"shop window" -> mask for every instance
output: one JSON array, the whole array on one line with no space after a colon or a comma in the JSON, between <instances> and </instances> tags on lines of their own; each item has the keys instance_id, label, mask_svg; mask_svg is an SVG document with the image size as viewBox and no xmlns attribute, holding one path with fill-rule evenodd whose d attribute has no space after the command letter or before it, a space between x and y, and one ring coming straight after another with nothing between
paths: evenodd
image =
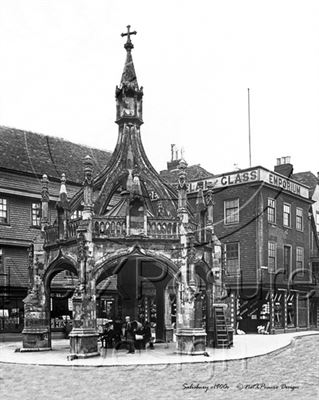
<instances>
[{"instance_id":1,"label":"shop window","mask_svg":"<svg viewBox=\"0 0 319 400\"><path fill-rule=\"evenodd\" d=\"M224 223L227 225L234 224L239 222L239 199L233 199L235 200L230 200L224 201Z\"/></svg>"},{"instance_id":2,"label":"shop window","mask_svg":"<svg viewBox=\"0 0 319 400\"><path fill-rule=\"evenodd\" d=\"M270 272L274 272L276 270L277 266L277 243L269 241L268 244L268 269Z\"/></svg>"},{"instance_id":3,"label":"shop window","mask_svg":"<svg viewBox=\"0 0 319 400\"><path fill-rule=\"evenodd\" d=\"M261 305L259 316L259 319L267 322L265 325L263 322L263 326L269 328L269 324L268 323L270 319L270 302L269 300L270 292L267 292L265 298L262 300ZM266 329L267 331L269 330L267 329Z\"/></svg>"},{"instance_id":4,"label":"shop window","mask_svg":"<svg viewBox=\"0 0 319 400\"><path fill-rule=\"evenodd\" d=\"M283 225L286 227L291 227L291 205L286 203L284 203L283 208Z\"/></svg>"},{"instance_id":5,"label":"shop window","mask_svg":"<svg viewBox=\"0 0 319 400\"><path fill-rule=\"evenodd\" d=\"M39 227L41 222L41 203L32 203L31 210L31 225L34 227Z\"/></svg>"},{"instance_id":6,"label":"shop window","mask_svg":"<svg viewBox=\"0 0 319 400\"><path fill-rule=\"evenodd\" d=\"M239 243L237 242L235 243L227 243L225 248L226 250L226 259L227 271L230 275L238 273L240 268L239 255Z\"/></svg>"},{"instance_id":7,"label":"shop window","mask_svg":"<svg viewBox=\"0 0 319 400\"><path fill-rule=\"evenodd\" d=\"M304 271L304 248L302 247L297 247L296 250L296 265L297 271Z\"/></svg>"},{"instance_id":8,"label":"shop window","mask_svg":"<svg viewBox=\"0 0 319 400\"><path fill-rule=\"evenodd\" d=\"M278 329L280 328L284 328L284 297L283 293L277 292L274 298L274 327Z\"/></svg>"},{"instance_id":9,"label":"shop window","mask_svg":"<svg viewBox=\"0 0 319 400\"><path fill-rule=\"evenodd\" d=\"M0 223L5 224L9 223L8 222L8 206L7 199L0 198Z\"/></svg>"},{"instance_id":10,"label":"shop window","mask_svg":"<svg viewBox=\"0 0 319 400\"><path fill-rule=\"evenodd\" d=\"M293 293L287 295L287 327L290 328L295 327L296 325L296 307L295 294Z\"/></svg>"},{"instance_id":11,"label":"shop window","mask_svg":"<svg viewBox=\"0 0 319 400\"><path fill-rule=\"evenodd\" d=\"M274 224L276 223L276 200L271 198L268 198L268 205L267 212L268 222Z\"/></svg>"},{"instance_id":12,"label":"shop window","mask_svg":"<svg viewBox=\"0 0 319 400\"><path fill-rule=\"evenodd\" d=\"M305 298L301 295L299 295L298 306L298 326L301 327L306 327L307 325L308 306L307 305L307 298Z\"/></svg>"},{"instance_id":13,"label":"shop window","mask_svg":"<svg viewBox=\"0 0 319 400\"><path fill-rule=\"evenodd\" d=\"M300 231L303 231L303 210L301 208L297 208L296 211L296 229Z\"/></svg>"}]
</instances>

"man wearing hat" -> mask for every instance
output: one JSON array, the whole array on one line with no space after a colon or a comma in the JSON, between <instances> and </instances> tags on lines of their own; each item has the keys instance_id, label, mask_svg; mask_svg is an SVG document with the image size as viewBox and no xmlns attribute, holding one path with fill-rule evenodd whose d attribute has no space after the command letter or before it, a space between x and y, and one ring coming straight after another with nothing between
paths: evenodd
<instances>
[{"instance_id":1,"label":"man wearing hat","mask_svg":"<svg viewBox=\"0 0 319 400\"><path fill-rule=\"evenodd\" d=\"M122 332L123 330L123 336L125 337L128 347L128 353L131 354L135 353L134 338L135 334L134 329L130 320L130 316L126 316L125 318L125 322L123 325Z\"/></svg>"}]
</instances>

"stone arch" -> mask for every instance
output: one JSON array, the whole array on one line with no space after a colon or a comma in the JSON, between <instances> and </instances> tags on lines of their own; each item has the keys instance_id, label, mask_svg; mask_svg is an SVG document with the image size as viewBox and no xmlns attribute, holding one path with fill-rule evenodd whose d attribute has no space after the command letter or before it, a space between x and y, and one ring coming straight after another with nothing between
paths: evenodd
<instances>
[{"instance_id":1,"label":"stone arch","mask_svg":"<svg viewBox=\"0 0 319 400\"><path fill-rule=\"evenodd\" d=\"M55 275L64 270L68 270L76 275L78 275L77 265L75 260L72 257L60 254L59 254L56 259L53 260L46 269L43 276L43 283L45 288L47 288L50 284Z\"/></svg>"},{"instance_id":2,"label":"stone arch","mask_svg":"<svg viewBox=\"0 0 319 400\"><path fill-rule=\"evenodd\" d=\"M165 340L166 325L165 324L165 290L169 281L179 279L179 267L164 255L152 250L146 250L137 246L133 248L123 248L111 254L106 254L96 262L91 275L96 287L112 275L117 275L117 295L120 301L121 316L128 315L135 318L139 318L139 311L142 304L154 299L156 306L156 336L158 340ZM135 260L141 260L140 264L135 264ZM150 286L153 286L154 290L150 292ZM138 265L136 270L135 265Z\"/></svg>"},{"instance_id":3,"label":"stone arch","mask_svg":"<svg viewBox=\"0 0 319 400\"><path fill-rule=\"evenodd\" d=\"M48 330L50 345L51 345L51 317L50 301L51 295L51 283L55 276L61 272L66 270L72 273L78 277L78 273L76 261L72 257L64 255L61 252L47 267L42 278L43 287L44 291L45 301L44 305L46 314L48 319ZM68 292L67 296L71 296L73 292L73 289L72 292Z\"/></svg>"},{"instance_id":4,"label":"stone arch","mask_svg":"<svg viewBox=\"0 0 319 400\"><path fill-rule=\"evenodd\" d=\"M116 252L116 254L106 254L99 259L96 263L92 271L92 278L97 282L101 280L101 276L105 270L111 270L109 274L116 273L114 270L116 263L120 263L124 261L129 257L139 257L151 260L155 260L161 265L166 268L168 273L173 277L177 277L179 274L179 267L175 264L169 258L162 254L158 254L157 252L152 250L142 249L137 246L133 248L124 248Z\"/></svg>"}]
</instances>

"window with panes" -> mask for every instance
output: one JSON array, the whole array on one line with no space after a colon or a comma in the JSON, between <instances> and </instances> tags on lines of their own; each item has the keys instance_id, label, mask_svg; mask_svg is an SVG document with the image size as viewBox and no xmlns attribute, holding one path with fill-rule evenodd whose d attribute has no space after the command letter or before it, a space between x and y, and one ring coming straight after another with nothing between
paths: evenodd
<instances>
[{"instance_id":1,"label":"window with panes","mask_svg":"<svg viewBox=\"0 0 319 400\"><path fill-rule=\"evenodd\" d=\"M300 208L296 208L296 229L300 231L303 231L303 210Z\"/></svg>"},{"instance_id":2,"label":"window with panes","mask_svg":"<svg viewBox=\"0 0 319 400\"><path fill-rule=\"evenodd\" d=\"M271 272L275 271L277 266L277 243L275 242L269 241L268 244L268 270Z\"/></svg>"},{"instance_id":3,"label":"window with panes","mask_svg":"<svg viewBox=\"0 0 319 400\"><path fill-rule=\"evenodd\" d=\"M296 266L297 270L302 271L304 270L304 248L302 247L296 247Z\"/></svg>"},{"instance_id":4,"label":"window with panes","mask_svg":"<svg viewBox=\"0 0 319 400\"><path fill-rule=\"evenodd\" d=\"M238 241L233 243L227 243L225 247L226 253L226 257L227 271L229 274L236 273L238 272L240 268L239 251L239 245Z\"/></svg>"},{"instance_id":5,"label":"window with panes","mask_svg":"<svg viewBox=\"0 0 319 400\"><path fill-rule=\"evenodd\" d=\"M224 203L224 222L226 225L230 224L234 224L239 222L239 199L235 199L233 200L226 200Z\"/></svg>"},{"instance_id":6,"label":"window with panes","mask_svg":"<svg viewBox=\"0 0 319 400\"><path fill-rule=\"evenodd\" d=\"M286 227L291 227L291 205L286 203L284 203L283 208L283 225Z\"/></svg>"},{"instance_id":7,"label":"window with panes","mask_svg":"<svg viewBox=\"0 0 319 400\"><path fill-rule=\"evenodd\" d=\"M32 203L31 212L31 225L34 226L39 227L41 222L41 203Z\"/></svg>"},{"instance_id":8,"label":"window with panes","mask_svg":"<svg viewBox=\"0 0 319 400\"><path fill-rule=\"evenodd\" d=\"M271 198L268 198L268 206L267 210L268 222L271 223L275 224L276 222L276 200Z\"/></svg>"},{"instance_id":9,"label":"window with panes","mask_svg":"<svg viewBox=\"0 0 319 400\"><path fill-rule=\"evenodd\" d=\"M7 222L8 224L8 206L7 199L1 198L0 199L0 223L6 224Z\"/></svg>"}]
</instances>

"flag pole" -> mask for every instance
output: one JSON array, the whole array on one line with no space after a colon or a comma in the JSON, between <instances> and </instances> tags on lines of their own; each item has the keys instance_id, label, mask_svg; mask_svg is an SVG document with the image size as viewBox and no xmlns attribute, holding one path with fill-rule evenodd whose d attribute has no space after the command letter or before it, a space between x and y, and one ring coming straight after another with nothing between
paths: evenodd
<instances>
[{"instance_id":1,"label":"flag pole","mask_svg":"<svg viewBox=\"0 0 319 400\"><path fill-rule=\"evenodd\" d=\"M251 167L251 132L250 115L250 90L248 87L248 124L249 142L249 167Z\"/></svg>"}]
</instances>

